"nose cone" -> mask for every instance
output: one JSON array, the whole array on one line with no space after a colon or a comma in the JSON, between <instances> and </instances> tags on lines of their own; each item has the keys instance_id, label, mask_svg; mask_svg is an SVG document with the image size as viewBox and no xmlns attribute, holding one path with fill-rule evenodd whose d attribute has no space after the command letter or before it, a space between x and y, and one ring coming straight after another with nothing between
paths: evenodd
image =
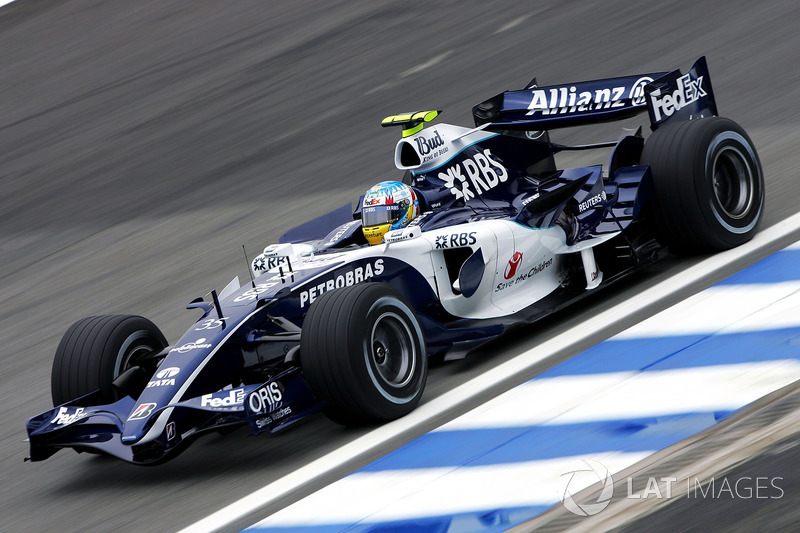
<instances>
[{"instance_id":1,"label":"nose cone","mask_svg":"<svg viewBox=\"0 0 800 533\"><path fill-rule=\"evenodd\" d=\"M159 424L159 418L160 411L157 410L158 406L157 402L144 402L136 405L129 415L125 423L121 437L121 442L126 445L130 445L138 443L142 440L149 431L155 427L154 425L149 423L154 416L156 417L155 425Z\"/></svg>"}]
</instances>

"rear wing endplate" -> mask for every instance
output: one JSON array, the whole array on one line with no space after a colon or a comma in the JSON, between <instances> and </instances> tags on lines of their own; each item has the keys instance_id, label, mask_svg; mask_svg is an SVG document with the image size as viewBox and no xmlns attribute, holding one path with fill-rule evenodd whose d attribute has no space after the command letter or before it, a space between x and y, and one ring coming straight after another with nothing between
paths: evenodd
<instances>
[{"instance_id":1,"label":"rear wing endplate","mask_svg":"<svg viewBox=\"0 0 800 533\"><path fill-rule=\"evenodd\" d=\"M656 129L660 125L668 121L687 120L718 115L716 104L705 57L700 57L686 74L681 74L680 69L670 72L644 87L652 129Z\"/></svg>"}]
</instances>

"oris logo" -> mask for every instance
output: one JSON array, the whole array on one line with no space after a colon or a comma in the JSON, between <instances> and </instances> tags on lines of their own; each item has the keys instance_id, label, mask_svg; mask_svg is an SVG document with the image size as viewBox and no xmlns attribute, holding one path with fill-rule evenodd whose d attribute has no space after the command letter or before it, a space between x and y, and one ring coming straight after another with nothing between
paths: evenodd
<instances>
[{"instance_id":1,"label":"oris logo","mask_svg":"<svg viewBox=\"0 0 800 533\"><path fill-rule=\"evenodd\" d=\"M509 261L504 273L504 278L508 280L512 278L516 273L518 267L521 262L523 256L523 252L515 252L512 257Z\"/></svg>"},{"instance_id":2,"label":"oris logo","mask_svg":"<svg viewBox=\"0 0 800 533\"><path fill-rule=\"evenodd\" d=\"M273 409L279 401L280 403L283 398L281 388L279 382L272 382L255 390L249 397L248 401L249 407L253 414L257 415L261 414L265 414Z\"/></svg>"}]
</instances>

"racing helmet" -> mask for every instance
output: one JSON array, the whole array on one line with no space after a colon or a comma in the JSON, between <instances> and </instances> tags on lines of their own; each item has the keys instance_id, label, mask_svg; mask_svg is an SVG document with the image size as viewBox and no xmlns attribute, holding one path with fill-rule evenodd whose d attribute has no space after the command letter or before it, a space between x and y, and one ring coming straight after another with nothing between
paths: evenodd
<instances>
[{"instance_id":1,"label":"racing helmet","mask_svg":"<svg viewBox=\"0 0 800 533\"><path fill-rule=\"evenodd\" d=\"M362 231L368 242L372 245L380 244L386 232L407 226L419 213L419 201L413 189L404 183L396 181L385 181L377 184L368 190L364 196L361 207L362 225Z\"/></svg>"}]
</instances>

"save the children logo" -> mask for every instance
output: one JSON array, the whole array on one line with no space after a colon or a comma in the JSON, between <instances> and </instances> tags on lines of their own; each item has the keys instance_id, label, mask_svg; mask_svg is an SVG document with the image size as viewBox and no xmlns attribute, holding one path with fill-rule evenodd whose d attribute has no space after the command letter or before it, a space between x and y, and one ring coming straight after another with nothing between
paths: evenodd
<instances>
[{"instance_id":1,"label":"save the children logo","mask_svg":"<svg viewBox=\"0 0 800 533\"><path fill-rule=\"evenodd\" d=\"M513 255L509 261L504 273L504 278L508 280L512 278L515 274L520 263L522 259L523 253L516 251Z\"/></svg>"}]
</instances>

